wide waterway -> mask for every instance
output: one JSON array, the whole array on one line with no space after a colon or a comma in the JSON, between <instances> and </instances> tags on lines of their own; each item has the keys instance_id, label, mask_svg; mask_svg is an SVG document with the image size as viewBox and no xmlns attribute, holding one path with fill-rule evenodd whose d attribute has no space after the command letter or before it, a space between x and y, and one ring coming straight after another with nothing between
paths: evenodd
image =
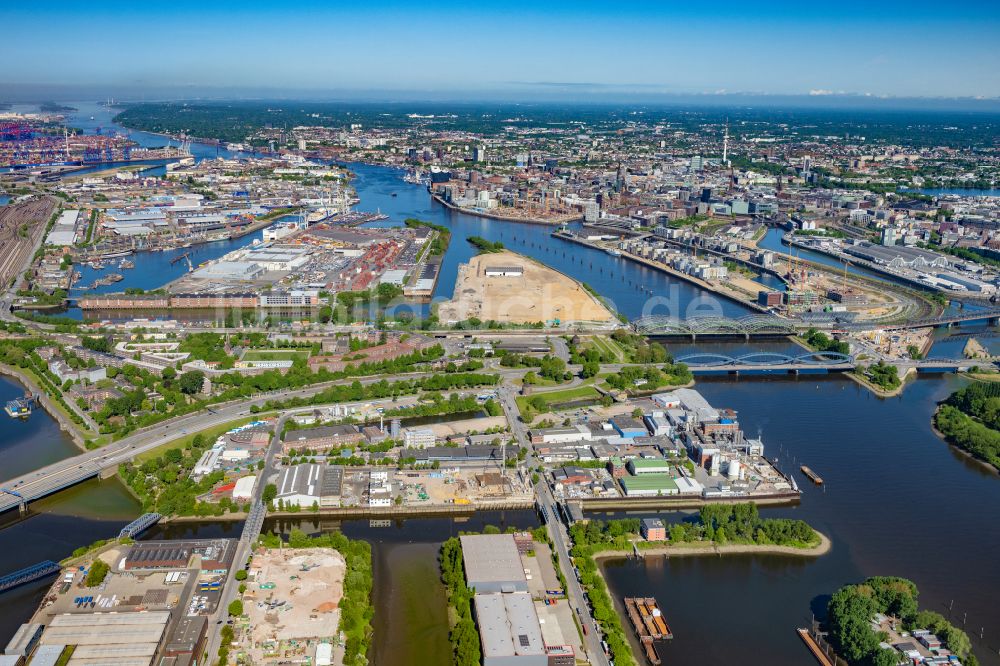
<instances>
[{"instance_id":1,"label":"wide waterway","mask_svg":"<svg viewBox=\"0 0 1000 666\"><path fill-rule=\"evenodd\" d=\"M678 638L664 648L665 663L716 663L754 658L755 663L810 664L812 660L794 633L838 586L871 575L900 575L912 578L921 589L923 606L946 611L950 602L960 625L963 613L982 662L1000 665L1000 609L994 600L1000 581L994 555L1000 548L1000 531L995 530L992 509L1000 504L1000 477L943 444L929 428L935 404L966 381L953 376L915 380L900 397L882 401L846 378L707 379L697 384L711 404L737 409L746 432L763 436L769 455L777 455L787 471L807 463L827 481L822 490L808 485L798 508L766 510L764 515L802 517L833 539L833 552L813 562L774 556L744 556L610 564L606 569L614 594L646 593L657 596ZM548 227L494 221L458 214L432 203L422 188L404 183L398 170L352 164L363 210L382 209L396 225L409 216L451 226L455 234L434 296L449 296L459 263L473 254L464 236L479 235L535 257L595 287L629 317L641 316L647 296L640 285L673 301L673 314L690 315L702 292L661 274L593 250L548 238ZM406 640L435 654L445 649L446 628L441 621L442 594L433 566L437 543L465 526L447 519L421 519L374 529L367 521L345 521L342 528L350 535L369 539L376 545L377 627L375 652L377 663L424 663ZM61 559L79 545L114 535L140 509L120 484L114 481L89 483L33 505L34 516L0 530L0 571L10 571L45 558ZM40 463L72 453L72 447L44 413L38 412L26 423L2 420L0 437L17 462L34 450ZM33 611L44 585L35 585L4 595L0 641ZM753 349L797 350L786 342L755 342L750 345L699 343L696 349L736 354ZM200 527L174 525L151 535L238 533L238 525ZM933 353L952 357L965 341L942 333ZM723 312L734 317L747 312L738 305L716 300ZM427 590L427 616L417 613L420 589ZM974 329L990 347L995 346L993 329ZM499 519L478 517L467 528ZM979 627L985 627L986 641L978 641ZM678 354L693 348L677 344Z\"/></svg>"}]
</instances>

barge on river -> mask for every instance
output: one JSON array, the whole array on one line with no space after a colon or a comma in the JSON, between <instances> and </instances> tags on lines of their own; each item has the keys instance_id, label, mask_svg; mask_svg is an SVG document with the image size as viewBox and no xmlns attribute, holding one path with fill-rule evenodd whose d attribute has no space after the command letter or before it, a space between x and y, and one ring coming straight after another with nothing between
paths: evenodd
<instances>
[{"instance_id":1,"label":"barge on river","mask_svg":"<svg viewBox=\"0 0 1000 666\"><path fill-rule=\"evenodd\" d=\"M823 479L810 468L806 465L802 465L800 469L802 473L806 476L817 485L823 485Z\"/></svg>"},{"instance_id":2,"label":"barge on river","mask_svg":"<svg viewBox=\"0 0 1000 666\"><path fill-rule=\"evenodd\" d=\"M673 639L673 634L663 617L655 598L625 597L624 602L628 616L650 663L656 666L662 663L653 644L654 640Z\"/></svg>"}]
</instances>

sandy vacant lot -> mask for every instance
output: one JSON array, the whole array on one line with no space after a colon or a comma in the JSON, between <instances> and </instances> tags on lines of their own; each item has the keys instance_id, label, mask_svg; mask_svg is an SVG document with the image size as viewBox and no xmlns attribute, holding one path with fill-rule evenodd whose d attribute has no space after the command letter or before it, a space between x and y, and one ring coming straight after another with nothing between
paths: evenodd
<instances>
[{"instance_id":1,"label":"sandy vacant lot","mask_svg":"<svg viewBox=\"0 0 1000 666\"><path fill-rule=\"evenodd\" d=\"M253 582L248 584L248 594L244 608L249 615L253 641L255 647L266 641L331 637L336 634L339 621L339 603L343 595L343 583L346 567L343 557L335 550L322 548L269 550L254 555L253 568L259 570ZM261 589L261 585L272 584L274 589Z\"/></svg>"},{"instance_id":2,"label":"sandy vacant lot","mask_svg":"<svg viewBox=\"0 0 1000 666\"><path fill-rule=\"evenodd\" d=\"M573 280L558 272L519 254L504 251L474 256L468 264L460 266L453 299L440 305L439 316L442 321L449 322L460 321L475 317L485 321L490 320L513 323L549 322L557 320L562 324L570 322L611 322L616 320L610 311ZM486 268L519 267L523 269L522 276L486 276Z\"/></svg>"}]
</instances>

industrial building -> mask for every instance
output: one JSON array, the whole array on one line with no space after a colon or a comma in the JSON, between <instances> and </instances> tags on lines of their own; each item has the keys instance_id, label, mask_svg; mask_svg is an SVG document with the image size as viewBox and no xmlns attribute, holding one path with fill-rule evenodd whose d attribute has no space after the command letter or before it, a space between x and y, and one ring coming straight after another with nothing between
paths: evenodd
<instances>
[{"instance_id":1,"label":"industrial building","mask_svg":"<svg viewBox=\"0 0 1000 666\"><path fill-rule=\"evenodd\" d=\"M422 448L433 447L436 441L436 437L433 430L429 428L407 428L403 430L404 444L406 448Z\"/></svg>"},{"instance_id":2,"label":"industrial building","mask_svg":"<svg viewBox=\"0 0 1000 666\"><path fill-rule=\"evenodd\" d=\"M484 666L547 666L548 660L536 611L530 594L526 592L504 594L475 594L474 599L474 609L480 633Z\"/></svg>"},{"instance_id":3,"label":"industrial building","mask_svg":"<svg viewBox=\"0 0 1000 666\"><path fill-rule=\"evenodd\" d=\"M343 471L341 467L309 463L294 465L283 468L276 484L278 491L274 502L281 501L286 506L293 505L305 508L311 507L314 503L320 506L337 506L342 492Z\"/></svg>"},{"instance_id":4,"label":"industrial building","mask_svg":"<svg viewBox=\"0 0 1000 666\"><path fill-rule=\"evenodd\" d=\"M67 613L55 616L47 627L41 638L41 645L62 646L72 645L76 648L66 666L86 665L149 666L160 648L170 616L170 611L146 611L131 613Z\"/></svg>"},{"instance_id":5,"label":"industrial building","mask_svg":"<svg viewBox=\"0 0 1000 666\"><path fill-rule=\"evenodd\" d=\"M867 242L861 242L853 245L846 245L844 249L846 253L876 264L892 268L929 269L933 267L940 268L946 268L950 266L950 262L944 255L914 247L889 245L877 245Z\"/></svg>"},{"instance_id":6,"label":"industrial building","mask_svg":"<svg viewBox=\"0 0 1000 666\"><path fill-rule=\"evenodd\" d=\"M675 495L679 494L679 489L673 477L664 473L653 473L624 477L619 480L627 497L651 497Z\"/></svg>"},{"instance_id":7,"label":"industrial building","mask_svg":"<svg viewBox=\"0 0 1000 666\"><path fill-rule=\"evenodd\" d=\"M200 566L202 571L216 573L226 573L230 569L235 553L236 541L232 539L207 539L203 540L173 541L141 541L132 545L124 561L124 570L173 569L187 568L193 555L200 555Z\"/></svg>"},{"instance_id":8,"label":"industrial building","mask_svg":"<svg viewBox=\"0 0 1000 666\"><path fill-rule=\"evenodd\" d=\"M479 594L508 592L528 592L528 587L518 549L511 535L469 535L460 537L463 554L467 584Z\"/></svg>"},{"instance_id":9,"label":"industrial building","mask_svg":"<svg viewBox=\"0 0 1000 666\"><path fill-rule=\"evenodd\" d=\"M529 551L533 545L531 536L499 535L468 535L460 537L467 585L474 590L473 607L482 645L482 662L484 666L567 666L576 663L572 647L564 645L545 646L541 623L528 587L528 582L521 554Z\"/></svg>"}]
</instances>

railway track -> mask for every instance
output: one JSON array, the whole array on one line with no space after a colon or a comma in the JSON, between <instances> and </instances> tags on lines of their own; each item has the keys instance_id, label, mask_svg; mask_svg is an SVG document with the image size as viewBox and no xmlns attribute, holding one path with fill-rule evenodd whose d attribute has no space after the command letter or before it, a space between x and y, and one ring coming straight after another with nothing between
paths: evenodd
<instances>
[{"instance_id":1,"label":"railway track","mask_svg":"<svg viewBox=\"0 0 1000 666\"><path fill-rule=\"evenodd\" d=\"M50 197L39 197L22 202L8 205L0 208L0 248L4 248L0 255L0 284L5 288L9 286L17 275L24 270L36 247L41 241L49 220L56 207L56 200Z\"/></svg>"}]
</instances>

